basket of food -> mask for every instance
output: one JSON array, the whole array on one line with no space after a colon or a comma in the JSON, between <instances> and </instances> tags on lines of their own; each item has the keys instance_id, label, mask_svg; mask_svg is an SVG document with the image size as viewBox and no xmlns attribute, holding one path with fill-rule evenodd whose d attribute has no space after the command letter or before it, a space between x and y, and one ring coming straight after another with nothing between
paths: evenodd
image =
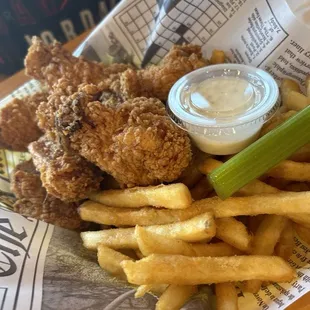
<instances>
[{"instance_id":1,"label":"basket of food","mask_svg":"<svg viewBox=\"0 0 310 310\"><path fill-rule=\"evenodd\" d=\"M0 285L1 309L182 309L286 309L309 291L310 233L310 147L310 113L309 46L304 34L310 30L296 18L286 1L160 1L127 0L120 3L94 30L72 55L57 42L49 44L34 36L25 61L26 74L33 79L1 101L0 120L1 169L0 182Z\"/></svg>"}]
</instances>

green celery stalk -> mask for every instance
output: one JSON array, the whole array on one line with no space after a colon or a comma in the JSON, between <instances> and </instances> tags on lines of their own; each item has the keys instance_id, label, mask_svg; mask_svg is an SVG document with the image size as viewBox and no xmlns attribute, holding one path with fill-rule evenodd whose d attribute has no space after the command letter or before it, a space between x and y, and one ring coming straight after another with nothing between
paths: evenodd
<instances>
[{"instance_id":1,"label":"green celery stalk","mask_svg":"<svg viewBox=\"0 0 310 310\"><path fill-rule=\"evenodd\" d=\"M279 126L246 148L226 162L221 166L213 171L208 176L209 180L213 186L217 194L221 199L225 199L229 197L251 181L259 177L283 160L287 158L304 145L310 142L310 105L296 114Z\"/></svg>"}]
</instances>

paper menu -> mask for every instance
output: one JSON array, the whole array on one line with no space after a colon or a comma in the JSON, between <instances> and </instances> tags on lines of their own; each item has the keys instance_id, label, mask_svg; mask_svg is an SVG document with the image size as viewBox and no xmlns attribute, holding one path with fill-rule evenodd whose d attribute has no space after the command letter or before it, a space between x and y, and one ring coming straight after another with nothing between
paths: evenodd
<instances>
[{"instance_id":1,"label":"paper menu","mask_svg":"<svg viewBox=\"0 0 310 310\"><path fill-rule=\"evenodd\" d=\"M308 39L309 28L298 20L284 0L176 0L172 1L138 0L121 1L117 8L103 21L77 50L74 55L82 54L88 59L106 62L131 62L143 66L149 63L157 64L174 44L190 43L202 45L203 53L209 57L213 48L224 49L231 62L243 63L261 67L269 72L278 80L284 76L291 77L303 85L306 76L310 71L310 45ZM129 288L123 288L120 283L111 281L90 258L92 254L82 249L78 235L71 232L55 228L48 249L43 278L43 290L42 309L104 309L153 309L156 301L153 297L149 296L142 300L134 300ZM296 238L296 250L289 263L298 265L298 279L289 284L274 284L262 289L258 294L244 294L239 297L240 309L283 309L309 291L310 247ZM1 151L0 190L8 195L0 197L8 206L12 198L9 193L10 172L15 165L26 158L26 154ZM37 83L32 81L26 84L0 103L0 106L6 104L12 97L25 95L35 91L41 86ZM203 309L212 305L205 300L195 300L194 304L188 304L184 309ZM0 287L8 286L7 278L0 276ZM30 288L25 287L25 298L29 299ZM13 215L18 224L25 218ZM4 218L6 211L0 210L0 218ZM38 293L40 297L40 282L37 283ZM100 293L105 297L103 302ZM65 257L65 261L59 257Z\"/></svg>"}]
</instances>

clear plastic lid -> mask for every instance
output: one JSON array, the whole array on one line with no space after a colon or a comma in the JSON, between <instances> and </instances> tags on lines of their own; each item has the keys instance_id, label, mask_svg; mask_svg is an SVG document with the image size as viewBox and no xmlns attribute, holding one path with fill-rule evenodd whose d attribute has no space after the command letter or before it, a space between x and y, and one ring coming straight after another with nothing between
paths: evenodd
<instances>
[{"instance_id":1,"label":"clear plastic lid","mask_svg":"<svg viewBox=\"0 0 310 310\"><path fill-rule=\"evenodd\" d=\"M223 130L234 133L234 128L241 126L246 127L264 123L273 116L280 104L278 100L279 94L278 85L270 74L260 69L246 65L232 64L219 64L205 67L192 72L183 77L175 83L170 92L168 98L167 110L171 118L178 126L191 133L216 136L223 134ZM212 100L218 103L212 105Z\"/></svg>"}]
</instances>

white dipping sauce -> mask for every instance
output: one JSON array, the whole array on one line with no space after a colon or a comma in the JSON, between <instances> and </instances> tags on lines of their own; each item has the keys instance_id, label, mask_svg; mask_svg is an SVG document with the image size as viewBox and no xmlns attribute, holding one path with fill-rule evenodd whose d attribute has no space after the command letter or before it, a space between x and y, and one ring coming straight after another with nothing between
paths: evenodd
<instances>
[{"instance_id":1,"label":"white dipping sauce","mask_svg":"<svg viewBox=\"0 0 310 310\"><path fill-rule=\"evenodd\" d=\"M231 64L222 64L203 68L190 73L178 81L171 89L168 100L168 112L173 121L180 127L186 130L197 146L204 152L217 155L225 155L237 153L257 139L263 123L272 116L275 109L278 96L278 86L271 76L265 71L250 66Z\"/></svg>"},{"instance_id":2,"label":"white dipping sauce","mask_svg":"<svg viewBox=\"0 0 310 310\"><path fill-rule=\"evenodd\" d=\"M196 85L193 85L193 89L191 92L191 105L193 109L200 114L209 116L212 115L215 117L218 115L232 116L245 111L252 107L255 102L255 94L253 86L246 80L234 77L218 77L206 80Z\"/></svg>"},{"instance_id":3,"label":"white dipping sauce","mask_svg":"<svg viewBox=\"0 0 310 310\"><path fill-rule=\"evenodd\" d=\"M216 77L201 82L192 86L190 93L189 107L191 112L213 118L220 117L232 117L251 109L260 98L259 93L255 92L254 86L244 79L233 77ZM229 129L223 129L220 135L216 135L215 137L189 133L192 138L200 149L211 154L223 155L236 153L257 139L262 123L246 130L235 130L233 136Z\"/></svg>"}]
</instances>

